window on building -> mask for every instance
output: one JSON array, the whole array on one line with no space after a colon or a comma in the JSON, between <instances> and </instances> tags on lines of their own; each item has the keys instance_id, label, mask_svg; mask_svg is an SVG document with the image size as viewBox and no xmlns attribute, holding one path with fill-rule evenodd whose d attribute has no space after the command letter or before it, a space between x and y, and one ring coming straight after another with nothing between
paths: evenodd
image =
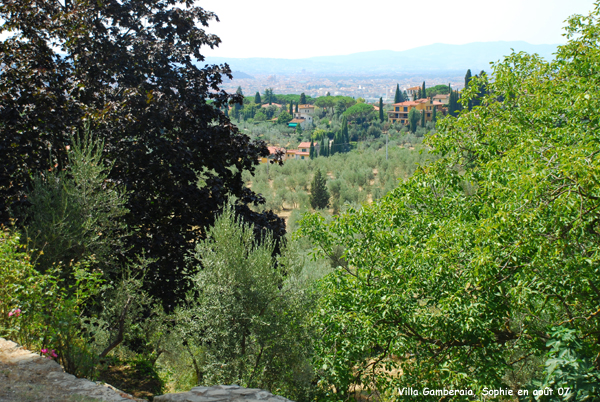
<instances>
[{"instance_id":1,"label":"window on building","mask_svg":"<svg viewBox=\"0 0 600 402\"><path fill-rule=\"evenodd\" d=\"M409 110L408 109L407 107L404 107L404 110L405 112Z\"/></svg>"}]
</instances>

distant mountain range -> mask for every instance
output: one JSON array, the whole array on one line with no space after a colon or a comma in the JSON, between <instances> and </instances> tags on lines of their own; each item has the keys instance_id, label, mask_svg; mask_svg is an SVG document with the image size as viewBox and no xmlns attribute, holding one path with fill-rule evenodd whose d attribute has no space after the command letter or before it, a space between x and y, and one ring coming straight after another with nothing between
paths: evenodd
<instances>
[{"instance_id":1,"label":"distant mountain range","mask_svg":"<svg viewBox=\"0 0 600 402\"><path fill-rule=\"evenodd\" d=\"M463 45L452 45L439 43L415 48L403 51L382 50L356 53L348 55L336 56L326 56L298 59L206 57L206 64L219 64L226 63L237 72L243 72L247 74L297 74L303 72L319 75L341 74L382 75L392 73L412 73L416 72L431 73L438 71L465 71L470 68L474 75L481 70L489 70L489 63L498 60L511 53L511 48L518 52L536 53L548 60L552 59L558 45L535 45L522 41L500 41L496 42L476 42Z\"/></svg>"}]
</instances>

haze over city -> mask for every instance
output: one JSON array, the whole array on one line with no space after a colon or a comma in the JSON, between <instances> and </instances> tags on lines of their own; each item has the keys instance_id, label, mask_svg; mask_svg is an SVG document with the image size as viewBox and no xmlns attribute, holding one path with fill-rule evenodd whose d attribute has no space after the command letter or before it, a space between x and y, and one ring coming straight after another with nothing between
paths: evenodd
<instances>
[{"instance_id":1,"label":"haze over city","mask_svg":"<svg viewBox=\"0 0 600 402\"><path fill-rule=\"evenodd\" d=\"M264 0L260 2L206 0L196 3L206 10L214 12L221 22L212 22L207 31L220 37L222 42L218 49L204 49L205 56L242 58L255 57L284 58L293 59L321 56L341 55L374 50L389 50L400 51L436 43L455 44L495 41L523 41L533 44L562 44L567 40L562 36L566 18L574 14L587 14L592 8L593 1L587 0L575 0L567 2L555 0L533 0L481 1L467 0L453 1L431 0L425 8L421 2L400 1L353 3L335 1L329 2L309 0L287 2L271 0Z\"/></svg>"}]
</instances>

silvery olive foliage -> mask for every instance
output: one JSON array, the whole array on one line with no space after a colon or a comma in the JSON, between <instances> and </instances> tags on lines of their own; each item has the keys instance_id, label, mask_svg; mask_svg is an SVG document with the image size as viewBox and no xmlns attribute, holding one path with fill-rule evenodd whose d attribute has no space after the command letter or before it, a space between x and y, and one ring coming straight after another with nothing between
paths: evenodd
<instances>
[{"instance_id":1,"label":"silvery olive foliage","mask_svg":"<svg viewBox=\"0 0 600 402\"><path fill-rule=\"evenodd\" d=\"M171 342L179 346L174 349L187 351L190 366L188 370L195 372L195 383L200 384L237 384L248 387L266 389L296 400L306 400L311 395L311 382L315 376L311 366L312 350L312 329L309 317L315 300L313 289L315 274L293 243L283 248L281 256L275 257L275 243L268 233L259 244L254 237L252 228L235 217L232 207L223 212L208 231L206 239L198 243L191 259L204 267L193 279L194 285L187 298L187 304L176 311L177 328Z\"/></svg>"}]
</instances>

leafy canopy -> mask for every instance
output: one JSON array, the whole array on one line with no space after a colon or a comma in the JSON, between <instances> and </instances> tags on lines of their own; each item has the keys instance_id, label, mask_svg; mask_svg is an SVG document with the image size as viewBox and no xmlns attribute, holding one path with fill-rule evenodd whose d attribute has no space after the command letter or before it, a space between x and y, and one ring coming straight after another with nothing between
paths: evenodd
<instances>
[{"instance_id":1,"label":"leafy canopy","mask_svg":"<svg viewBox=\"0 0 600 402\"><path fill-rule=\"evenodd\" d=\"M124 220L131 232L127 242L132 255L145 252L154 261L151 266L152 294L161 297L166 305L172 305L189 285L185 257L195 241L201 238L229 197L233 195L238 199L236 210L246 221L255 223L258 231L265 229L274 232L276 239L285 232L283 222L271 213L255 213L248 207L265 201L245 186L241 176L244 170L253 171L259 157L269 155L265 143L252 141L235 127L220 109L230 103L234 105L233 115L238 117L244 94L230 95L219 89L223 76L232 77L228 65L197 67L203 62L202 47L217 47L221 40L202 29L217 17L189 1L163 0L91 1L87 0L58 2L16 0L0 3L1 32L11 35L0 44L0 131L0 221L8 221L10 207L17 203L27 203L24 195L31 184L31 176L49 169L64 169L68 163L66 149L72 135L86 125L104 141L103 157L113 165L108 179L125 187L128 195Z\"/></svg>"},{"instance_id":2,"label":"leafy canopy","mask_svg":"<svg viewBox=\"0 0 600 402\"><path fill-rule=\"evenodd\" d=\"M473 77L463 96L467 101L480 94L481 85L488 89L479 106L438 122L437 130L428 143L443 158L419 171L380 202L351 211L327 225L319 215L307 216L301 230L320 246L321 252L332 257L340 248L344 251L337 270L322 282L323 296L315 317L322 330L316 344L323 400L341 400L359 383L392 397L395 390L413 386L444 389L523 388L530 382L552 374L545 384L559 384L572 377L572 393L599 398L598 389L589 386L599 375L600 283L600 165L597 134L600 127L600 44L599 3L589 17L575 16L568 21L566 45L559 47L556 60L548 63L538 56L517 52L494 64L491 76ZM560 354L549 340L562 338L558 329L569 329L570 344ZM585 364L573 365L559 358L576 354ZM547 373L540 372L546 358ZM401 368L402 376L392 374ZM414 400L427 400L422 394Z\"/></svg>"}]
</instances>

